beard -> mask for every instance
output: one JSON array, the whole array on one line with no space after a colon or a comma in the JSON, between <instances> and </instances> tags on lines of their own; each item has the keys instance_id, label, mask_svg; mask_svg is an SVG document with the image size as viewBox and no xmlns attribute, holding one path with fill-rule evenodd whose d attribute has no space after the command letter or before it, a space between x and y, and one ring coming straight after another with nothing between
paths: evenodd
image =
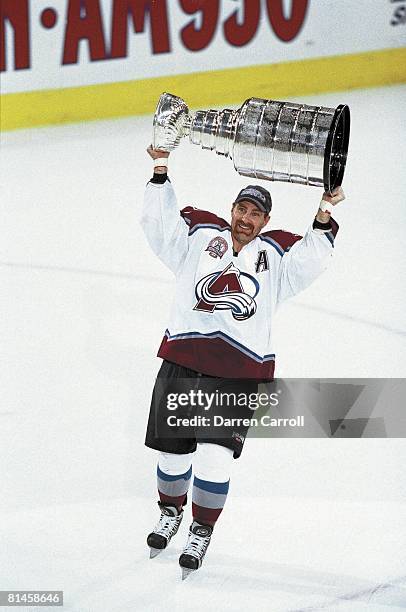
<instances>
[{"instance_id":1,"label":"beard","mask_svg":"<svg viewBox=\"0 0 406 612\"><path fill-rule=\"evenodd\" d=\"M245 228L240 228L240 222L236 222L232 228L232 234L236 241L242 244L246 244L256 237L259 232L255 233L255 228L250 224L245 224L248 226Z\"/></svg>"}]
</instances>

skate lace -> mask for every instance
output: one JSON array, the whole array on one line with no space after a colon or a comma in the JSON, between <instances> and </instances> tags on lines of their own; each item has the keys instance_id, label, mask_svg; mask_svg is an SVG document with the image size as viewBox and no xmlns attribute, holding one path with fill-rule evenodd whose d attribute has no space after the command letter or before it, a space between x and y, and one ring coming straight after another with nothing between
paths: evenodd
<instances>
[{"instance_id":1,"label":"skate lace","mask_svg":"<svg viewBox=\"0 0 406 612\"><path fill-rule=\"evenodd\" d=\"M201 559L204 557L205 553L210 542L210 536L202 536L189 532L188 540L185 548L183 552L198 558Z\"/></svg>"},{"instance_id":2,"label":"skate lace","mask_svg":"<svg viewBox=\"0 0 406 612\"><path fill-rule=\"evenodd\" d=\"M162 512L159 521L154 529L154 533L165 536L172 535L177 529L180 523L181 519L181 515L173 517L167 515Z\"/></svg>"}]
</instances>

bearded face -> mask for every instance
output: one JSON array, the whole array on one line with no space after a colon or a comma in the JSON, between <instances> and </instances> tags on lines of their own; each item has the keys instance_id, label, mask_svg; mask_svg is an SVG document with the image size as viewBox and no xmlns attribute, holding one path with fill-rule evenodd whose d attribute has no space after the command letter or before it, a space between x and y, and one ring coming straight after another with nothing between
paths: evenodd
<instances>
[{"instance_id":1,"label":"bearded face","mask_svg":"<svg viewBox=\"0 0 406 612\"><path fill-rule=\"evenodd\" d=\"M247 244L256 237L268 222L270 217L259 209L256 205L251 202L245 200L235 204L232 209L231 220L231 231L233 239L239 244L243 245Z\"/></svg>"}]
</instances>

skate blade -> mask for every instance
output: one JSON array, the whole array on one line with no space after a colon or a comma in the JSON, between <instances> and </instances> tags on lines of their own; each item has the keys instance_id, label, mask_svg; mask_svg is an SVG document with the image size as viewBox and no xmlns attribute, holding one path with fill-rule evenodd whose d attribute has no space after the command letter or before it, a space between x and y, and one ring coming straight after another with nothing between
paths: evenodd
<instances>
[{"instance_id":1,"label":"skate blade","mask_svg":"<svg viewBox=\"0 0 406 612\"><path fill-rule=\"evenodd\" d=\"M182 581L186 579L189 575L195 571L197 571L190 568L186 568L182 567Z\"/></svg>"},{"instance_id":2,"label":"skate blade","mask_svg":"<svg viewBox=\"0 0 406 612\"><path fill-rule=\"evenodd\" d=\"M159 555L162 551L164 549L158 549L151 547L150 548L150 559L154 558Z\"/></svg>"}]
</instances>

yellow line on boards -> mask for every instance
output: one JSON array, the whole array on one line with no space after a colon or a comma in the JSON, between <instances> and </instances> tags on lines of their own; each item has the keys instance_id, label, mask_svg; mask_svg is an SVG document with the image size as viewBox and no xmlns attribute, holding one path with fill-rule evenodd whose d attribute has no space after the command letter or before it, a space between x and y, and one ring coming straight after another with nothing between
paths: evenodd
<instances>
[{"instance_id":1,"label":"yellow line on boards","mask_svg":"<svg viewBox=\"0 0 406 612\"><path fill-rule=\"evenodd\" d=\"M0 129L7 130L45 125L120 117L154 112L159 95L165 91L181 96L191 108L204 108L226 104L238 104L250 97L277 99L287 99L308 94L378 86L406 82L406 48L398 48L371 52L246 67L95 85L58 89L42 90L1 95Z\"/></svg>"}]
</instances>

